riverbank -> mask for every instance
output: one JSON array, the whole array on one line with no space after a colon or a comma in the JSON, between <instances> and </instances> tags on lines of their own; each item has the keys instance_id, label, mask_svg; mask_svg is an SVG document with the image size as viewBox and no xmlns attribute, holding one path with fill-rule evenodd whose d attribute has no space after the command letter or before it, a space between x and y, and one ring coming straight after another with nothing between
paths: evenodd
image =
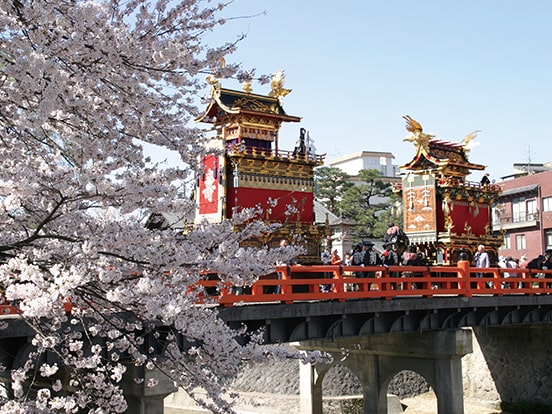
<instances>
[{"instance_id":1,"label":"riverbank","mask_svg":"<svg viewBox=\"0 0 552 414\"><path fill-rule=\"evenodd\" d=\"M240 395L236 405L236 411L240 414L299 414L299 360L271 360L264 363L246 364L232 385L232 389ZM386 392L393 396L388 402L388 414L435 414L437 410L437 403L435 395L424 378L411 371L402 371L393 378ZM348 369L338 364L329 370L324 377L322 384L322 394L324 398L324 413L341 414L355 414L362 411L349 409L352 401L357 398L355 406L361 407L359 400L362 393L362 387L358 378ZM165 414L197 414L207 412L197 408L192 400L182 392L167 397ZM476 400L467 393L464 400L465 414L493 414L500 413L498 403L493 403L494 398L489 398L490 401ZM473 391L487 386L486 381L476 381L481 375L466 375L466 381ZM472 370L481 369L483 363L471 360L467 364ZM471 396L482 394L477 392L472 392ZM493 397L490 393L484 394Z\"/></svg>"},{"instance_id":2,"label":"riverbank","mask_svg":"<svg viewBox=\"0 0 552 414\"><path fill-rule=\"evenodd\" d=\"M240 396L237 402L235 409L238 414L300 414L298 395L287 395L252 392L240 392ZM435 394L431 391L426 393L400 400L395 396L390 396L388 403L388 414L437 414L437 402ZM170 396L166 398L165 414L205 414L207 411L197 407L191 399L182 392ZM325 413L340 414L350 413L354 414L362 412L353 409L353 407L360 407L359 403L352 403L351 397L324 397ZM487 402L471 399L464 399L464 414L496 414L501 413L500 409L494 404Z\"/></svg>"}]
</instances>

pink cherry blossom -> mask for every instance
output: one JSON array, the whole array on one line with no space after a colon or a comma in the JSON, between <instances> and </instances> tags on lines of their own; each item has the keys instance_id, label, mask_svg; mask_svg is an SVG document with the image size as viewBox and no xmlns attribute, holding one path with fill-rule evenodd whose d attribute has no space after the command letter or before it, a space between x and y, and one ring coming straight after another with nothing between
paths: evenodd
<instances>
[{"instance_id":1,"label":"pink cherry blossom","mask_svg":"<svg viewBox=\"0 0 552 414\"><path fill-rule=\"evenodd\" d=\"M170 229L146 229L145 220L154 212L168 212L192 223L195 206L189 195L195 181L196 163L203 151L204 133L195 126L199 100L206 90L203 77L250 79L254 72L223 61L237 47L233 41L218 45L205 44L204 35L224 23L222 3L194 0L158 1L76 0L19 0L0 2L0 235L0 282L7 300L18 304L23 319L37 333L26 353L28 360L10 371L13 399L0 398L0 413L37 412L124 412L127 406L120 386L128 367L148 365L163 372L213 412L231 412L231 406L221 396L244 360L291 356L311 362L323 356L261 349L258 334L245 346L234 341L237 333L218 318L216 308L197 306L193 285L203 278L202 271L207 269L234 283L249 284L294 251L243 248L241 241L273 229L253 219L260 211L247 211L235 219L250 223L243 232L234 232L234 222L202 223L185 235ZM153 161L145 149L154 146L179 154L180 166L169 166ZM28 385L41 377L35 400L29 399ZM207 398L193 393L198 386L204 388ZM66 393L59 378L70 378ZM178 346L186 340L193 348ZM52 381L50 386L45 385L44 376ZM293 205L287 213L296 214Z\"/></svg>"}]
</instances>

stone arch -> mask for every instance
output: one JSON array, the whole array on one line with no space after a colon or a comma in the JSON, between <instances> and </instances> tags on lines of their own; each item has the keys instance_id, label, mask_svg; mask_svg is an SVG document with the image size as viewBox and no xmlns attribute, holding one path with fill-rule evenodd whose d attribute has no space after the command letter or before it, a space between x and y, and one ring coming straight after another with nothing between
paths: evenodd
<instances>
[{"instance_id":1,"label":"stone arch","mask_svg":"<svg viewBox=\"0 0 552 414\"><path fill-rule=\"evenodd\" d=\"M439 399L438 393L439 385L435 376L436 368L430 359L406 357L398 355L394 356L378 356L378 368L379 374L377 379L379 392L378 397L378 414L386 413L388 408L388 400L387 396L393 388L398 387L397 382L402 381L401 376L415 376L425 383L425 389L432 389ZM407 394L394 392L390 393L396 395L400 399L404 398ZM446 398L446 396L441 397Z\"/></svg>"},{"instance_id":2,"label":"stone arch","mask_svg":"<svg viewBox=\"0 0 552 414\"><path fill-rule=\"evenodd\" d=\"M362 394L362 385L360 379L352 369L342 364L338 363L332 365L325 371L324 375L321 379L321 383L323 395L331 397L339 396L358 395Z\"/></svg>"},{"instance_id":3,"label":"stone arch","mask_svg":"<svg viewBox=\"0 0 552 414\"><path fill-rule=\"evenodd\" d=\"M416 371L409 369L403 369L395 374L388 382L387 387L383 386L387 395L395 396L395 400L398 404L402 399L413 397L430 392L435 394L432 387L426 378ZM437 412L437 404L435 400L434 405L433 412ZM388 405L391 400L388 396Z\"/></svg>"},{"instance_id":4,"label":"stone arch","mask_svg":"<svg viewBox=\"0 0 552 414\"><path fill-rule=\"evenodd\" d=\"M432 387L426 378L422 374L410 369L403 369L395 374L388 383L387 392L389 394L397 395L401 399L415 396L429 391Z\"/></svg>"},{"instance_id":5,"label":"stone arch","mask_svg":"<svg viewBox=\"0 0 552 414\"><path fill-rule=\"evenodd\" d=\"M308 392L305 388L301 388L301 393L307 392L306 396L302 394L301 403L301 412L306 412L323 413L323 396L336 397L342 397L344 389L338 390L332 394L329 391L330 385L328 381L337 380L343 382L347 380L356 394L347 393L346 395L362 395L364 386L360 377L354 368L354 364L350 365L348 357L341 361L338 354L334 354L334 361L328 364L324 364L320 363L315 365L305 364L300 364L300 372L302 387L306 387L309 383L310 390ZM335 407L340 406L341 412L345 406L352 401L348 401L332 402L327 403ZM349 377L344 379L344 374ZM304 398L308 395L311 398Z\"/></svg>"},{"instance_id":6,"label":"stone arch","mask_svg":"<svg viewBox=\"0 0 552 414\"><path fill-rule=\"evenodd\" d=\"M335 364L319 364L314 367L316 375L313 384L313 386L322 390L322 386L324 378L327 373L334 365Z\"/></svg>"},{"instance_id":7,"label":"stone arch","mask_svg":"<svg viewBox=\"0 0 552 414\"><path fill-rule=\"evenodd\" d=\"M315 394L319 395L319 408L322 413L326 409L332 412L348 412L355 404L362 404L362 399L355 401L352 399L337 399L323 402L323 397L337 397L358 396L363 394L361 380L352 369L345 364L335 362L330 364L317 364L315 368L315 376L313 386ZM336 387L336 382L342 385Z\"/></svg>"},{"instance_id":8,"label":"stone arch","mask_svg":"<svg viewBox=\"0 0 552 414\"><path fill-rule=\"evenodd\" d=\"M460 360L455 358L450 360L439 358L432 358L406 357L397 355L392 357L378 356L379 376L379 388L380 392L379 396L380 404L385 404L387 391L392 379L400 372L406 370L413 371L425 379L435 394L437 401L437 412L442 413L450 412L451 408L450 404L458 404L455 409L463 408L463 399L461 395L459 400L453 401L453 394L458 397L456 393L451 394L451 386L457 389L458 393L461 389L461 379L456 376L461 370L461 364Z\"/></svg>"}]
</instances>

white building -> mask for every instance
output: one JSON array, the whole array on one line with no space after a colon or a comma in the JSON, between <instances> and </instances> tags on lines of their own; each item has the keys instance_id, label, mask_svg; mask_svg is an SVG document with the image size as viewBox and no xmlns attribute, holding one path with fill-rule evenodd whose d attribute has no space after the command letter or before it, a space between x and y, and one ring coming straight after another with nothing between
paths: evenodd
<instances>
[{"instance_id":1,"label":"white building","mask_svg":"<svg viewBox=\"0 0 552 414\"><path fill-rule=\"evenodd\" d=\"M391 152L380 152L362 151L347 155L327 162L328 166L340 169L352 177L358 176L359 171L363 169L374 169L381 172L382 177L390 177L394 178L398 177L399 167L393 164L394 156Z\"/></svg>"}]
</instances>

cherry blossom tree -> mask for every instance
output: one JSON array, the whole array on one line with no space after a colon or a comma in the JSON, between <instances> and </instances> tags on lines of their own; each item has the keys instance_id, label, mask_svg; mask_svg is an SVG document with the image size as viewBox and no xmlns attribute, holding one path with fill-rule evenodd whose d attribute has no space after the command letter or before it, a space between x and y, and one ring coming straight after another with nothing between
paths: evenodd
<instances>
[{"instance_id":1,"label":"cherry blossom tree","mask_svg":"<svg viewBox=\"0 0 552 414\"><path fill-rule=\"evenodd\" d=\"M244 219L250 223L243 232L234 232L234 223L202 224L184 234L167 229L146 229L143 219L153 212L168 212L189 220L195 208L188 194L205 135L190 122L198 113L196 106L205 89L203 78L208 74L217 78L250 77L252 72L241 72L240 67L222 62L237 47L235 42L213 46L205 44L205 35L225 22L221 16L224 6L198 0L158 0L147 3L139 0L7 0L0 2L0 200L0 281L6 300L18 304L22 319L33 332L32 349L18 367L7 367L2 375L10 381L5 398L0 400L0 412L122 412L127 408L120 381L130 365L159 370L214 412L232 411L222 395L243 360L260 357L257 337L242 346L234 338L243 332L233 331L217 317L216 307L197 306L198 284L206 269L227 281L245 285L271 270L275 262L294 252L288 248L268 250L240 248L240 241L269 229L246 213ZM151 161L143 148L146 142L178 153L183 166L172 167ZM204 399L192 393L195 387L202 387L208 395Z\"/></svg>"}]
</instances>

